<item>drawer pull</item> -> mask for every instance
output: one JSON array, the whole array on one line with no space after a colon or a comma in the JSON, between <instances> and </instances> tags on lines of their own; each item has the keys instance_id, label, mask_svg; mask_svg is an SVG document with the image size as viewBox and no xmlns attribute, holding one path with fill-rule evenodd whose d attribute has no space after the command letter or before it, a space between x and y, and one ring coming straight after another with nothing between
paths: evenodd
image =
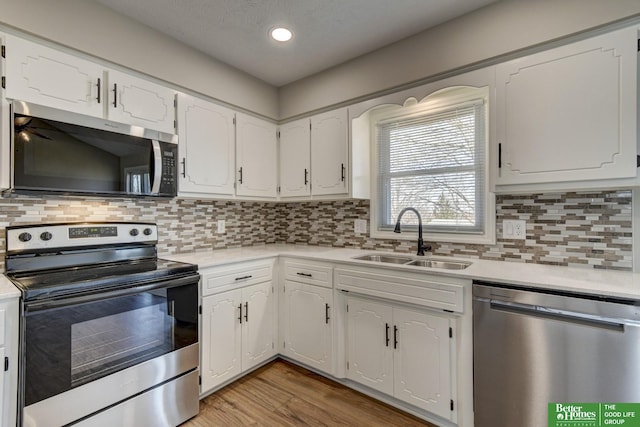
<instances>
[{"instance_id":1,"label":"drawer pull","mask_svg":"<svg viewBox=\"0 0 640 427\"><path fill-rule=\"evenodd\" d=\"M246 279L252 278L252 275L249 275L245 276L237 277L236 276L235 281L245 280Z\"/></svg>"},{"instance_id":2,"label":"drawer pull","mask_svg":"<svg viewBox=\"0 0 640 427\"><path fill-rule=\"evenodd\" d=\"M297 272L296 274L300 276L308 277L312 277L312 274L307 273Z\"/></svg>"}]
</instances>

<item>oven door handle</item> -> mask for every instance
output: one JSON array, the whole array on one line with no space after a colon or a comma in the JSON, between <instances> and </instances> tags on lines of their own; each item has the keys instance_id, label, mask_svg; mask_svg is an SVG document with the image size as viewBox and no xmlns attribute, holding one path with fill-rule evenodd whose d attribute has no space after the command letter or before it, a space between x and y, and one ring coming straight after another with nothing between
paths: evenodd
<instances>
[{"instance_id":1,"label":"oven door handle","mask_svg":"<svg viewBox=\"0 0 640 427\"><path fill-rule=\"evenodd\" d=\"M25 314L44 311L44 310L55 309L80 304L93 302L142 293L157 289L167 289L192 284L198 285L200 275L190 275L188 276L155 282L142 285L99 292L77 296L65 297L44 301L25 302L24 307Z\"/></svg>"}]
</instances>

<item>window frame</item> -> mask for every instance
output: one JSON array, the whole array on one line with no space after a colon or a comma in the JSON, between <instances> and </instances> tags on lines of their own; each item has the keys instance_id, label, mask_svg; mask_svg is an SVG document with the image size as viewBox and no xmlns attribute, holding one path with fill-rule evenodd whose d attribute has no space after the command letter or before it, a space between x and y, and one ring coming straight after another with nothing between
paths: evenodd
<instances>
[{"instance_id":1,"label":"window frame","mask_svg":"<svg viewBox=\"0 0 640 427\"><path fill-rule=\"evenodd\" d=\"M484 175L484 183L477 192L476 197L481 197L484 207L482 226L482 232L474 231L466 233L462 231L451 232L430 230L424 227L425 242L441 242L483 244L495 244L495 197L490 184L492 180L490 164L490 92L489 87L476 87L459 85L441 89L432 93L419 102L414 98L407 99L403 105L384 105L369 111L369 115L371 158L371 195L370 216L371 221L369 233L371 238L393 240L417 240L417 226L404 226L401 234L394 233L391 228L381 229L382 218L380 203L389 204L389 201L378 200L379 195L378 188L380 184L378 164L378 123L392 119L404 119L426 114L435 114L449 110L454 106L481 100L484 104L485 133L484 144L484 161L485 166Z\"/></svg>"}]
</instances>

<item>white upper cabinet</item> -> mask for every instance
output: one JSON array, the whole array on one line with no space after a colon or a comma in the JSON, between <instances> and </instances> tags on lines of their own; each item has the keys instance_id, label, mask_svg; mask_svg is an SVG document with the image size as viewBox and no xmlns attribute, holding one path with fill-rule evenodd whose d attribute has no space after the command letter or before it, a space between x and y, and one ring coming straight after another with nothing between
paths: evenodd
<instances>
[{"instance_id":1,"label":"white upper cabinet","mask_svg":"<svg viewBox=\"0 0 640 427\"><path fill-rule=\"evenodd\" d=\"M175 112L174 101L176 92L161 85L108 68L88 60L14 36L7 36L6 45L6 98L38 104L44 106L146 128L171 134L175 133Z\"/></svg>"},{"instance_id":2,"label":"white upper cabinet","mask_svg":"<svg viewBox=\"0 0 640 427\"><path fill-rule=\"evenodd\" d=\"M302 119L280 126L279 131L280 181L280 197L284 198L289 197L310 196L311 161L310 146L311 140L310 123L309 119Z\"/></svg>"},{"instance_id":3,"label":"white upper cabinet","mask_svg":"<svg viewBox=\"0 0 640 427\"><path fill-rule=\"evenodd\" d=\"M236 131L236 166L237 182L236 195L263 198L275 198L277 194L277 128L275 124L239 112L236 117L237 122Z\"/></svg>"},{"instance_id":4,"label":"white upper cabinet","mask_svg":"<svg viewBox=\"0 0 640 427\"><path fill-rule=\"evenodd\" d=\"M105 84L104 73L104 68L90 61L16 37L8 35L6 39L6 97L11 99L29 102L91 116L102 118L105 102L103 88Z\"/></svg>"},{"instance_id":5,"label":"white upper cabinet","mask_svg":"<svg viewBox=\"0 0 640 427\"><path fill-rule=\"evenodd\" d=\"M175 109L174 105L176 92L163 86L114 70L108 70L108 90L107 119L155 130L171 134L175 133Z\"/></svg>"},{"instance_id":6,"label":"white upper cabinet","mask_svg":"<svg viewBox=\"0 0 640 427\"><path fill-rule=\"evenodd\" d=\"M312 186L311 195L332 195L347 194L349 190L348 182L349 166L348 121L348 108L339 109L311 117L311 178Z\"/></svg>"},{"instance_id":7,"label":"white upper cabinet","mask_svg":"<svg viewBox=\"0 0 640 427\"><path fill-rule=\"evenodd\" d=\"M497 132L499 163L497 184L522 184L630 178L636 177L637 134L636 129L637 69L637 28L627 28L500 64L496 66Z\"/></svg>"},{"instance_id":8,"label":"white upper cabinet","mask_svg":"<svg viewBox=\"0 0 640 427\"><path fill-rule=\"evenodd\" d=\"M178 94L178 127L180 164L179 177L179 194L184 195L191 193L202 195L234 196L235 133L235 113L229 109L188 95Z\"/></svg>"}]
</instances>

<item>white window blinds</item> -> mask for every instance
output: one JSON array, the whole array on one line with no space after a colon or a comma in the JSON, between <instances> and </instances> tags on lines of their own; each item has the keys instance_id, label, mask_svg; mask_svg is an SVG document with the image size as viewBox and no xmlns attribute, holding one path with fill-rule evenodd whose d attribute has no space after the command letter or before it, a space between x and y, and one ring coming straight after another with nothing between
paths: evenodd
<instances>
[{"instance_id":1,"label":"white window blinds","mask_svg":"<svg viewBox=\"0 0 640 427\"><path fill-rule=\"evenodd\" d=\"M483 99L458 105L433 113L428 113L383 120L377 122L378 166L378 200L379 230L392 230L400 210L406 207L414 207L421 213L424 228L433 233L484 233L484 219L485 141L485 107ZM417 228L417 217L407 214L402 220L402 224L412 224Z\"/></svg>"}]
</instances>

